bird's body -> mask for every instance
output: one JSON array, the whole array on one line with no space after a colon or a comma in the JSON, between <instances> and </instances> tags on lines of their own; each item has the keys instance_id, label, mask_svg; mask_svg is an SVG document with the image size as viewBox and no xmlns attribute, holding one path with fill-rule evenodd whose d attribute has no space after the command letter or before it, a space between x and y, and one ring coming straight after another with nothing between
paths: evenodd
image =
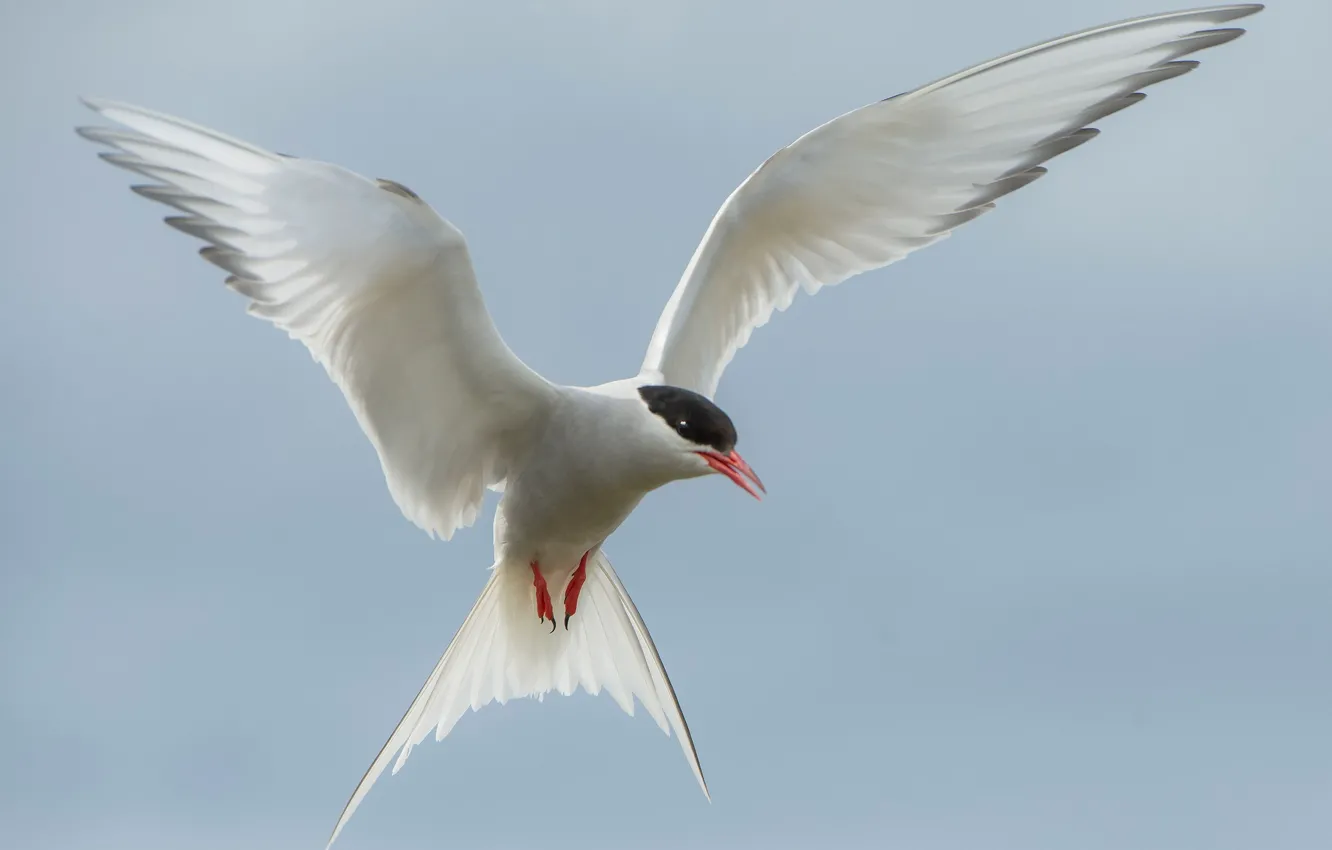
<instances>
[{"instance_id":1,"label":"bird's body","mask_svg":"<svg viewBox=\"0 0 1332 850\"><path fill-rule=\"evenodd\" d=\"M534 564L555 599L559 600L586 554L596 551L627 518L647 493L680 477L674 465L642 463L642 457L656 457L650 450L655 426L633 387L636 382L628 381L595 388L559 387L548 413L534 426L531 445L508 475L494 518L494 569L518 573L531 581Z\"/></svg>"},{"instance_id":2,"label":"bird's body","mask_svg":"<svg viewBox=\"0 0 1332 850\"><path fill-rule=\"evenodd\" d=\"M519 360L504 343L486 310L463 235L415 193L396 181L368 179L338 166L279 154L167 115L124 104L89 101L90 107L130 129L83 128L82 135L114 149L103 158L153 180L134 191L182 211L167 223L209 243L202 255L231 274L226 283L250 300L249 311L301 340L340 389L378 455L391 494L408 520L445 539L474 521L487 488L503 490L494 521L494 562L485 590L343 811L334 838L379 775L432 731L442 739L466 710L515 697L605 689L631 714L636 699L664 730L677 734L704 793L703 774L678 701L645 625L601 548L649 492L673 481L720 473L756 497L763 485L735 449L737 429L712 400L724 368L753 331L797 296L899 260L995 207L995 201L1046 174L1043 163L1096 137L1089 124L1143 100L1140 89L1185 74L1198 63L1179 58L1235 39L1243 30L1209 28L1259 11L1246 5L1161 14L1088 30L1018 51L831 120L769 157L722 205L667 303L636 374L591 388L553 385Z\"/></svg>"},{"instance_id":3,"label":"bird's body","mask_svg":"<svg viewBox=\"0 0 1332 850\"><path fill-rule=\"evenodd\" d=\"M608 388L562 388L520 469L509 476L495 516L496 562L509 558L538 560L554 569L572 559L571 571L584 551L601 544L625 519L647 493L677 478L674 466L641 463L641 458L654 456L642 448L651 442L653 423L636 392L630 395L623 391L631 385L627 382Z\"/></svg>"}]
</instances>

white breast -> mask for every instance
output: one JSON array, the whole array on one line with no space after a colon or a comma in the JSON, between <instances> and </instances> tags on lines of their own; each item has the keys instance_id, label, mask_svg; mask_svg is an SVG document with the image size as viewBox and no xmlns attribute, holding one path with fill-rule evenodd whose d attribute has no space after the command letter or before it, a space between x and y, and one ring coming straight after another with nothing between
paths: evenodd
<instances>
[{"instance_id":1,"label":"white breast","mask_svg":"<svg viewBox=\"0 0 1332 850\"><path fill-rule=\"evenodd\" d=\"M653 462L652 441L643 435L655 426L640 400L571 387L565 393L529 458L509 479L495 519L496 562L540 560L544 568L572 568L583 553L601 544L628 516L647 493L675 477Z\"/></svg>"}]
</instances>

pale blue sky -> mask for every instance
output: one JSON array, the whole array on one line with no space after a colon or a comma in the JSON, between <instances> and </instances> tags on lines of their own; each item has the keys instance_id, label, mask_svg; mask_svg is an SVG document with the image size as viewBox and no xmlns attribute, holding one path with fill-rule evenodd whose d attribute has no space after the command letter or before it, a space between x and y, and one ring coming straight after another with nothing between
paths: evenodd
<instances>
[{"instance_id":1,"label":"pale blue sky","mask_svg":"<svg viewBox=\"0 0 1332 850\"><path fill-rule=\"evenodd\" d=\"M716 802L704 802L675 743L601 696L520 702L465 717L445 743L422 746L402 773L379 783L337 844L343 850L454 848L891 848L903 850L1324 850L1332 840L1332 294L1325 265L1332 140L1324 58L1332 11L1324 0L1273 3L1240 42L1207 53L1198 72L1154 89L1145 104L1101 122L1102 138L1053 163L1050 175L943 244L797 305L760 332L729 368L719 396L772 495L760 506L720 479L674 485L651 497L607 546L654 634L688 715ZM247 316L214 269L71 130L92 120L76 95L116 97L184 116L275 149L406 182L467 233L492 313L513 349L552 380L590 384L632 372L663 303L718 204L768 154L822 120L1005 51L1086 26L1170 7L1142 0L753 3L503 3L55 0L0 10L0 93L8 202L0 208L0 639L0 846L22 850L319 850L343 802L479 592L490 557L489 516L448 544L433 542L397 514L372 452L337 393L297 344Z\"/></svg>"}]
</instances>

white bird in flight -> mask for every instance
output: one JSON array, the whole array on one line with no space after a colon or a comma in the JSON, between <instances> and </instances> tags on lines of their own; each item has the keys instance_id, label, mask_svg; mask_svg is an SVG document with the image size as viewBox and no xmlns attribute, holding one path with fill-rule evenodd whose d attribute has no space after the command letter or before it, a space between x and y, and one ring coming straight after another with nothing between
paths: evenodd
<instances>
[{"instance_id":1,"label":"white bird in flight","mask_svg":"<svg viewBox=\"0 0 1332 850\"><path fill-rule=\"evenodd\" d=\"M79 128L81 136L115 149L101 157L154 181L133 191L182 211L167 223L208 243L201 255L230 274L225 283L250 300L248 309L303 343L340 389L377 453L392 496L408 520L445 539L474 521L487 488L503 491L494 520L494 560L487 585L425 684L351 796L330 838L330 844L395 755L394 773L430 731L442 740L466 710L519 697L605 689L630 715L635 697L668 735L674 732L705 795L708 788L679 702L645 624L601 547L647 493L672 481L720 473L757 498L764 486L739 453L733 421L712 402L722 371L753 331L790 305L801 287L809 293L899 260L995 207L996 200L1046 174L1042 164L1098 135L1089 125L1144 99L1140 89L1190 72L1198 63L1180 58L1230 41L1244 30L1218 26L1261 11L1261 5L1234 5L1149 16L1090 29L1020 50L833 119L776 152L729 196L711 223L656 325L637 375L595 387L562 386L547 381L512 354L488 316L462 233L397 181L368 179L336 165L278 154L168 115L120 103L88 99L87 106L129 129Z\"/></svg>"}]
</instances>

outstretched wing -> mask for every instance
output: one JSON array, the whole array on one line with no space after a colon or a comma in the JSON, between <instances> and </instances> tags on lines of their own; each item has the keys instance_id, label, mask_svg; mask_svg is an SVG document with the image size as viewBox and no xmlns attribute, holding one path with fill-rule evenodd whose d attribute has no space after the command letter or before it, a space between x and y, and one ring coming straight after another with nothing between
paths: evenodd
<instances>
[{"instance_id":1,"label":"outstretched wing","mask_svg":"<svg viewBox=\"0 0 1332 850\"><path fill-rule=\"evenodd\" d=\"M885 266L948 235L955 228L993 208L996 199L1032 182L1047 172L1040 164L1093 138L1098 132L1087 125L1144 99L1142 88L1182 75L1198 65L1179 58L1235 39L1243 30L1210 28L1261 11L1261 5L1237 5L1156 15L1099 27L1050 41L989 61L902 95L855 110L822 125L776 153L735 190L716 215L659 320L642 367L644 376L713 396L725 366L758 326L791 304L800 286L811 294L861 272Z\"/></svg>"},{"instance_id":2,"label":"outstretched wing","mask_svg":"<svg viewBox=\"0 0 1332 850\"><path fill-rule=\"evenodd\" d=\"M115 102L85 101L90 108L130 129L80 128L81 136L115 149L102 158L155 181L133 191L185 213L165 220L173 227L210 243L200 254L229 273L227 285L250 299L249 313L269 321L303 343L339 387L379 457L391 494L406 517L428 532L446 537L473 521L487 486L504 480L508 461L520 452L546 414L556 389L522 363L504 344L484 306L463 235L411 191L391 181L372 181L335 165L276 154L174 117Z\"/></svg>"}]
</instances>

